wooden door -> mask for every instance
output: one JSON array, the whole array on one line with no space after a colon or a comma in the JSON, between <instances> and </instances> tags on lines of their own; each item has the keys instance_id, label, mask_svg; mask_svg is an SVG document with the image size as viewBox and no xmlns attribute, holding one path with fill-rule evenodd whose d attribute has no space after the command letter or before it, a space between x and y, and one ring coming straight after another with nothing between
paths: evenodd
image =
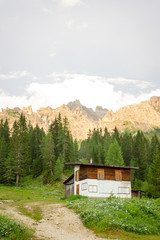
<instances>
[{"instance_id":1,"label":"wooden door","mask_svg":"<svg viewBox=\"0 0 160 240\"><path fill-rule=\"evenodd\" d=\"M76 187L76 194L79 195L79 184L77 184Z\"/></svg>"}]
</instances>

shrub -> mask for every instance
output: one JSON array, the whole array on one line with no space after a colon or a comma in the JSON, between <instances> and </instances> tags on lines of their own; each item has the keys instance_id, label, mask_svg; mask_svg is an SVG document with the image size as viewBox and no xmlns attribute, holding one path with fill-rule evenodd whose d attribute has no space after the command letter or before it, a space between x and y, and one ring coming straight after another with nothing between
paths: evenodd
<instances>
[{"instance_id":1,"label":"shrub","mask_svg":"<svg viewBox=\"0 0 160 240\"><path fill-rule=\"evenodd\" d=\"M140 199L136 198L132 199L121 199L117 198L99 199L86 199L82 198L74 201L72 199L68 199L67 205L71 208L75 209L79 213L82 220L87 227L98 230L98 231L103 232L113 229L121 229L128 232L132 232L140 234L156 234L160 233L160 199L155 200L153 199Z\"/></svg>"},{"instance_id":2,"label":"shrub","mask_svg":"<svg viewBox=\"0 0 160 240\"><path fill-rule=\"evenodd\" d=\"M0 216L0 239L13 240L21 240L23 239L28 240L32 238L33 234L33 230L27 229L26 227L22 226L14 221L5 216L1 215Z\"/></svg>"}]
</instances>

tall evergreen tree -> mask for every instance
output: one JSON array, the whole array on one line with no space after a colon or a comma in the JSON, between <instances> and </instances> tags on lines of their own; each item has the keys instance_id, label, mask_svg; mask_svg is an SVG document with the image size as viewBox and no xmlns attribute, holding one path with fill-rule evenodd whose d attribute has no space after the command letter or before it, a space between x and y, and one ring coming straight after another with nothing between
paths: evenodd
<instances>
[{"instance_id":1,"label":"tall evergreen tree","mask_svg":"<svg viewBox=\"0 0 160 240\"><path fill-rule=\"evenodd\" d=\"M3 183L4 181L5 166L5 162L8 155L8 145L5 140L4 136L0 138L0 183Z\"/></svg>"},{"instance_id":2,"label":"tall evergreen tree","mask_svg":"<svg viewBox=\"0 0 160 240\"><path fill-rule=\"evenodd\" d=\"M79 149L77 140L75 138L73 145L73 157L72 157L74 162L78 162L79 160Z\"/></svg>"},{"instance_id":3,"label":"tall evergreen tree","mask_svg":"<svg viewBox=\"0 0 160 240\"><path fill-rule=\"evenodd\" d=\"M16 167L17 167L14 155L13 156L13 152L9 152L9 153L6 159L5 158L4 167L3 182L9 184L13 184L14 181L15 183L16 175Z\"/></svg>"},{"instance_id":4,"label":"tall evergreen tree","mask_svg":"<svg viewBox=\"0 0 160 240\"><path fill-rule=\"evenodd\" d=\"M134 165L139 167L139 171L138 169L135 173L136 178L143 181L146 179L147 175L147 166L149 161L150 155L150 147L147 140L144 135L143 132L140 131L139 130L134 138L134 144L133 153Z\"/></svg>"},{"instance_id":5,"label":"tall evergreen tree","mask_svg":"<svg viewBox=\"0 0 160 240\"><path fill-rule=\"evenodd\" d=\"M63 167L63 159L61 154L60 154L56 162L54 170L54 176L55 180L61 180L62 179Z\"/></svg>"},{"instance_id":6,"label":"tall evergreen tree","mask_svg":"<svg viewBox=\"0 0 160 240\"><path fill-rule=\"evenodd\" d=\"M117 127L115 127L113 131L112 137L114 141L115 138L120 146L120 134Z\"/></svg>"},{"instance_id":7,"label":"tall evergreen tree","mask_svg":"<svg viewBox=\"0 0 160 240\"><path fill-rule=\"evenodd\" d=\"M56 159L55 158L55 147L52 135L49 133L45 136L44 143L42 145L42 153L44 165L44 169L45 173L46 173L53 176L55 163Z\"/></svg>"},{"instance_id":8,"label":"tall evergreen tree","mask_svg":"<svg viewBox=\"0 0 160 240\"><path fill-rule=\"evenodd\" d=\"M122 153L124 161L125 166L130 166L131 164L131 162L133 158L133 139L131 134L127 132L126 132L120 137L121 147Z\"/></svg>"},{"instance_id":9,"label":"tall evergreen tree","mask_svg":"<svg viewBox=\"0 0 160 240\"><path fill-rule=\"evenodd\" d=\"M44 130L39 128L38 124L34 129L30 124L29 126L29 142L31 153L32 162L31 160L31 166L30 166L33 177L37 177L38 176L42 173L43 169L43 161L41 152L41 148L42 140L45 136Z\"/></svg>"},{"instance_id":10,"label":"tall evergreen tree","mask_svg":"<svg viewBox=\"0 0 160 240\"><path fill-rule=\"evenodd\" d=\"M157 150L155 150L153 162L151 167L152 171L152 181L153 183L156 187L157 193L156 195L160 197L160 150L157 146L156 149Z\"/></svg>"},{"instance_id":11,"label":"tall evergreen tree","mask_svg":"<svg viewBox=\"0 0 160 240\"><path fill-rule=\"evenodd\" d=\"M121 151L121 148L118 143L116 139L115 138L112 144L111 142L111 144L108 151L106 158L106 164L109 165L114 165L123 166L124 164L124 162Z\"/></svg>"},{"instance_id":12,"label":"tall evergreen tree","mask_svg":"<svg viewBox=\"0 0 160 240\"><path fill-rule=\"evenodd\" d=\"M10 147L11 151L11 157L13 158L15 167L16 182L16 186L18 186L20 177L21 176L22 176L29 172L30 158L29 139L28 130L25 117L22 113L17 123L15 120L13 127L13 131L11 139L11 143Z\"/></svg>"}]
</instances>

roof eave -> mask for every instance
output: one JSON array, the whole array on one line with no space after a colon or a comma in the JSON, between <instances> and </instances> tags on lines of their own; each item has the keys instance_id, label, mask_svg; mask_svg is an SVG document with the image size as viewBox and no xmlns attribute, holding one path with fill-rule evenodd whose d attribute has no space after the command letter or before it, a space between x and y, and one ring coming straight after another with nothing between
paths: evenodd
<instances>
[{"instance_id":1,"label":"roof eave","mask_svg":"<svg viewBox=\"0 0 160 240\"><path fill-rule=\"evenodd\" d=\"M109 165L101 164L87 163L75 163L71 162L69 163L65 163L65 165L76 166L76 165L79 166L90 166L99 167L103 167L108 168L106 167L111 168L116 168L131 169L139 169L139 167L129 166L121 166Z\"/></svg>"}]
</instances>

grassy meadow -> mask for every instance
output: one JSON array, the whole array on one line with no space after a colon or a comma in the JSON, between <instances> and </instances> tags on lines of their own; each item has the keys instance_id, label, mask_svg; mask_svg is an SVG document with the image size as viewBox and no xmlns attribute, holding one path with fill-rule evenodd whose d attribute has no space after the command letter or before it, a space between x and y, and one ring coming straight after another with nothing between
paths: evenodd
<instances>
[{"instance_id":1,"label":"grassy meadow","mask_svg":"<svg viewBox=\"0 0 160 240\"><path fill-rule=\"evenodd\" d=\"M0 201L5 202L6 206L15 206L21 214L25 215L37 221L41 220L43 216L42 215L42 211L41 207L46 204L62 202L61 197L64 196L64 187L62 182L55 182L49 185L44 185L40 179L34 179L34 180L29 177L24 179L19 187L9 186L0 185ZM32 240L36 239L34 236L34 231L20 224L10 217L0 214L0 239L7 240ZM0 210L4 208L0 204ZM26 205L28 206L26 209Z\"/></svg>"},{"instance_id":2,"label":"grassy meadow","mask_svg":"<svg viewBox=\"0 0 160 240\"><path fill-rule=\"evenodd\" d=\"M137 199L139 198L127 199L112 198L102 199L90 199L82 197L76 198L75 196L71 196L67 201L67 206L75 210L80 216L85 226L89 228L94 230L98 235L105 237L123 239L153 239L160 239L160 199Z\"/></svg>"},{"instance_id":3,"label":"grassy meadow","mask_svg":"<svg viewBox=\"0 0 160 240\"><path fill-rule=\"evenodd\" d=\"M64 198L64 187L62 182L54 182L48 185L44 185L40 179L32 179L28 177L23 180L20 187L8 186L0 185L0 201L5 201L8 206L13 206L17 207L18 211L27 216L37 221L41 220L43 218L42 213L42 207L46 204L63 202L67 207L75 210L75 212L79 214L85 226L94 230L97 235L106 238L124 240L143 240L141 239L150 240L160 240L160 199L140 199L136 198L130 199L121 199L112 197L105 199L99 199L76 196L71 196L67 199ZM0 239L14 240L25 239L34 239L33 232L30 230L10 219L1 215L0 218L0 226L1 230L0 235ZM24 238L19 234L24 234ZM11 235L5 235L6 232Z\"/></svg>"},{"instance_id":4,"label":"grassy meadow","mask_svg":"<svg viewBox=\"0 0 160 240\"><path fill-rule=\"evenodd\" d=\"M23 226L11 219L10 219L7 217L0 214L0 239L5 240L20 240L24 239L26 240L33 239L34 236L33 235L34 231Z\"/></svg>"}]
</instances>

